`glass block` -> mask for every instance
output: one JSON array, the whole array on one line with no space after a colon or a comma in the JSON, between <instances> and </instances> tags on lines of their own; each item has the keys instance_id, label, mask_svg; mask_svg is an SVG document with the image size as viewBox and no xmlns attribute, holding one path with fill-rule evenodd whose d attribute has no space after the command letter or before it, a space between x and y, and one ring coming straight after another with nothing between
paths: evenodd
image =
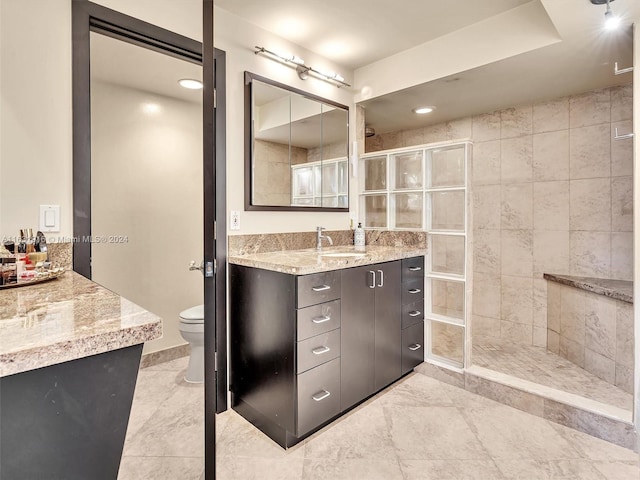
<instances>
[{"instance_id":1,"label":"glass block","mask_svg":"<svg viewBox=\"0 0 640 480\"><path fill-rule=\"evenodd\" d=\"M337 193L337 163L331 163L327 164L322 164L322 195L333 195Z\"/></svg>"},{"instance_id":2,"label":"glass block","mask_svg":"<svg viewBox=\"0 0 640 480\"><path fill-rule=\"evenodd\" d=\"M465 184L465 145L453 147L429 150L427 155L428 161L428 169L430 181L428 187L434 188L464 186Z\"/></svg>"},{"instance_id":3,"label":"glass block","mask_svg":"<svg viewBox=\"0 0 640 480\"><path fill-rule=\"evenodd\" d=\"M313 195L313 172L311 167L301 167L293 169L293 196Z\"/></svg>"},{"instance_id":4,"label":"glass block","mask_svg":"<svg viewBox=\"0 0 640 480\"><path fill-rule=\"evenodd\" d=\"M446 317L464 323L465 299L465 284L461 282L438 279L433 278L428 280L430 283L431 313L437 315Z\"/></svg>"},{"instance_id":5,"label":"glass block","mask_svg":"<svg viewBox=\"0 0 640 480\"><path fill-rule=\"evenodd\" d=\"M338 193L348 193L348 188L349 170L347 160L338 162Z\"/></svg>"},{"instance_id":6,"label":"glass block","mask_svg":"<svg viewBox=\"0 0 640 480\"><path fill-rule=\"evenodd\" d=\"M431 321L431 354L445 359L453 363L458 366L462 367L464 360L464 327L443 323L435 321Z\"/></svg>"},{"instance_id":7,"label":"glass block","mask_svg":"<svg viewBox=\"0 0 640 480\"><path fill-rule=\"evenodd\" d=\"M415 151L391 156L391 161L393 166L394 178L394 182L393 189L421 189L423 185L423 151Z\"/></svg>"},{"instance_id":8,"label":"glass block","mask_svg":"<svg viewBox=\"0 0 640 480\"><path fill-rule=\"evenodd\" d=\"M386 195L369 195L362 197L363 207L365 218L364 226L374 228L385 228L387 225L387 199Z\"/></svg>"},{"instance_id":9,"label":"glass block","mask_svg":"<svg viewBox=\"0 0 640 480\"><path fill-rule=\"evenodd\" d=\"M387 189L387 157L384 156L368 158L363 160L364 167L365 189L366 191L379 190Z\"/></svg>"},{"instance_id":10,"label":"glass block","mask_svg":"<svg viewBox=\"0 0 640 480\"><path fill-rule=\"evenodd\" d=\"M423 193L397 193L392 195L393 210L395 221L394 228L404 228L421 229L423 218Z\"/></svg>"},{"instance_id":11,"label":"glass block","mask_svg":"<svg viewBox=\"0 0 640 480\"><path fill-rule=\"evenodd\" d=\"M465 232L465 191L445 191L443 192L432 192L427 194L427 210L429 213L428 223L427 230L444 230Z\"/></svg>"},{"instance_id":12,"label":"glass block","mask_svg":"<svg viewBox=\"0 0 640 480\"><path fill-rule=\"evenodd\" d=\"M293 201L293 205L309 206L313 206L314 204L314 198L312 197L305 197L303 198L294 198Z\"/></svg>"},{"instance_id":13,"label":"glass block","mask_svg":"<svg viewBox=\"0 0 640 480\"><path fill-rule=\"evenodd\" d=\"M338 207L341 208L348 208L348 196L346 195L340 195L338 198Z\"/></svg>"},{"instance_id":14,"label":"glass block","mask_svg":"<svg viewBox=\"0 0 640 480\"><path fill-rule=\"evenodd\" d=\"M325 207L338 207L338 197L336 196L323 197L325 196L322 197L322 206Z\"/></svg>"},{"instance_id":15,"label":"glass block","mask_svg":"<svg viewBox=\"0 0 640 480\"><path fill-rule=\"evenodd\" d=\"M320 195L321 190L322 186L322 173L320 165L318 165L313 167L313 177L314 195Z\"/></svg>"},{"instance_id":16,"label":"glass block","mask_svg":"<svg viewBox=\"0 0 640 480\"><path fill-rule=\"evenodd\" d=\"M464 275L465 267L465 236L439 235L430 235L430 271L434 273L460 275Z\"/></svg>"}]
</instances>

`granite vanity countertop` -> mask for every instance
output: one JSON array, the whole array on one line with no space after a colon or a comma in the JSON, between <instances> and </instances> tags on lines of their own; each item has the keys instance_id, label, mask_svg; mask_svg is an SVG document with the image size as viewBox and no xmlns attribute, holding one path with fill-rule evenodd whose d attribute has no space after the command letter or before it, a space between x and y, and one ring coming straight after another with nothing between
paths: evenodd
<instances>
[{"instance_id":1,"label":"granite vanity countertop","mask_svg":"<svg viewBox=\"0 0 640 480\"><path fill-rule=\"evenodd\" d=\"M565 285L573 287L633 304L633 282L629 281L576 276L556 274L544 273L543 277L547 280L556 282Z\"/></svg>"},{"instance_id":2,"label":"granite vanity countertop","mask_svg":"<svg viewBox=\"0 0 640 480\"><path fill-rule=\"evenodd\" d=\"M320 253L315 249L280 251L232 256L228 258L229 263L239 265L276 271L289 274L302 275L372 264L425 255L426 251L422 248L408 247L366 246L364 251L358 251L352 246L325 247ZM356 254L352 256L330 256L333 254Z\"/></svg>"},{"instance_id":3,"label":"granite vanity countertop","mask_svg":"<svg viewBox=\"0 0 640 480\"><path fill-rule=\"evenodd\" d=\"M44 283L0 291L0 377L11 375L138 344L161 337L162 327L160 318L105 288L72 271L68 271L57 279Z\"/></svg>"}]
</instances>

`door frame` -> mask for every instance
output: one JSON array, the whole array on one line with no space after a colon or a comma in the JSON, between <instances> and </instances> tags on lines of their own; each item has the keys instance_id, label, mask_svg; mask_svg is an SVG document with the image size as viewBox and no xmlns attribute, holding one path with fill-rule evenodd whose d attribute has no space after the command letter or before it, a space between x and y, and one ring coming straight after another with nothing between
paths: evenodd
<instances>
[{"instance_id":1,"label":"door frame","mask_svg":"<svg viewBox=\"0 0 640 480\"><path fill-rule=\"evenodd\" d=\"M205 479L215 479L215 414L227 410L226 258L227 254L226 207L226 111L225 52L215 49L213 43L213 0L203 0L203 43L86 0L72 0L72 86L73 138L73 270L91 280L91 242L82 240L91 239L91 113L90 68L90 32L94 31L114 38L203 66L203 202L204 224L203 235L204 261L216 264L213 277L204 277L205 317L205 351L216 353L205 357Z\"/></svg>"}]
</instances>

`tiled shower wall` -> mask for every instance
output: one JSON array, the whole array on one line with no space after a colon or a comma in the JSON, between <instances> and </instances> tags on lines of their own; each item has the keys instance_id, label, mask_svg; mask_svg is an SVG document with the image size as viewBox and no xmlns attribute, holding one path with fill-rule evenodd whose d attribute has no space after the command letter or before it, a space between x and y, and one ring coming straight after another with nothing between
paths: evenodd
<instances>
[{"instance_id":1,"label":"tiled shower wall","mask_svg":"<svg viewBox=\"0 0 640 480\"><path fill-rule=\"evenodd\" d=\"M632 280L632 201L632 140L613 140L614 128L618 128L620 134L632 132L632 84L593 91L542 103L515 107L418 129L377 135L366 140L366 152L465 138L473 140L473 161L471 182L473 231L473 334L475 342L490 342L496 339L547 346L546 282L541 275L546 272Z\"/></svg>"}]
</instances>

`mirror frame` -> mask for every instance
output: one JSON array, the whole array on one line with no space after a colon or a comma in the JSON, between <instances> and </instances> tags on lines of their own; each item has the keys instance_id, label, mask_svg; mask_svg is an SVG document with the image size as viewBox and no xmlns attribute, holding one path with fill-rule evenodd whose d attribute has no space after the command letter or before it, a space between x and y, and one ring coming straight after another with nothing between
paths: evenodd
<instances>
[{"instance_id":1,"label":"mirror frame","mask_svg":"<svg viewBox=\"0 0 640 480\"><path fill-rule=\"evenodd\" d=\"M252 84L254 80L303 96L307 98L345 110L347 114L347 138L345 155L348 160L349 136L349 107L331 100L312 94L253 73L245 71L244 80L244 97L245 109L244 116L245 160L244 168L245 172L244 192L245 204L245 211L294 211L317 212L349 212L349 207L296 206L256 205L252 204L253 178L252 172L253 162L253 143L254 135L252 117L253 112L252 91ZM349 178L347 189L349 193Z\"/></svg>"}]
</instances>

